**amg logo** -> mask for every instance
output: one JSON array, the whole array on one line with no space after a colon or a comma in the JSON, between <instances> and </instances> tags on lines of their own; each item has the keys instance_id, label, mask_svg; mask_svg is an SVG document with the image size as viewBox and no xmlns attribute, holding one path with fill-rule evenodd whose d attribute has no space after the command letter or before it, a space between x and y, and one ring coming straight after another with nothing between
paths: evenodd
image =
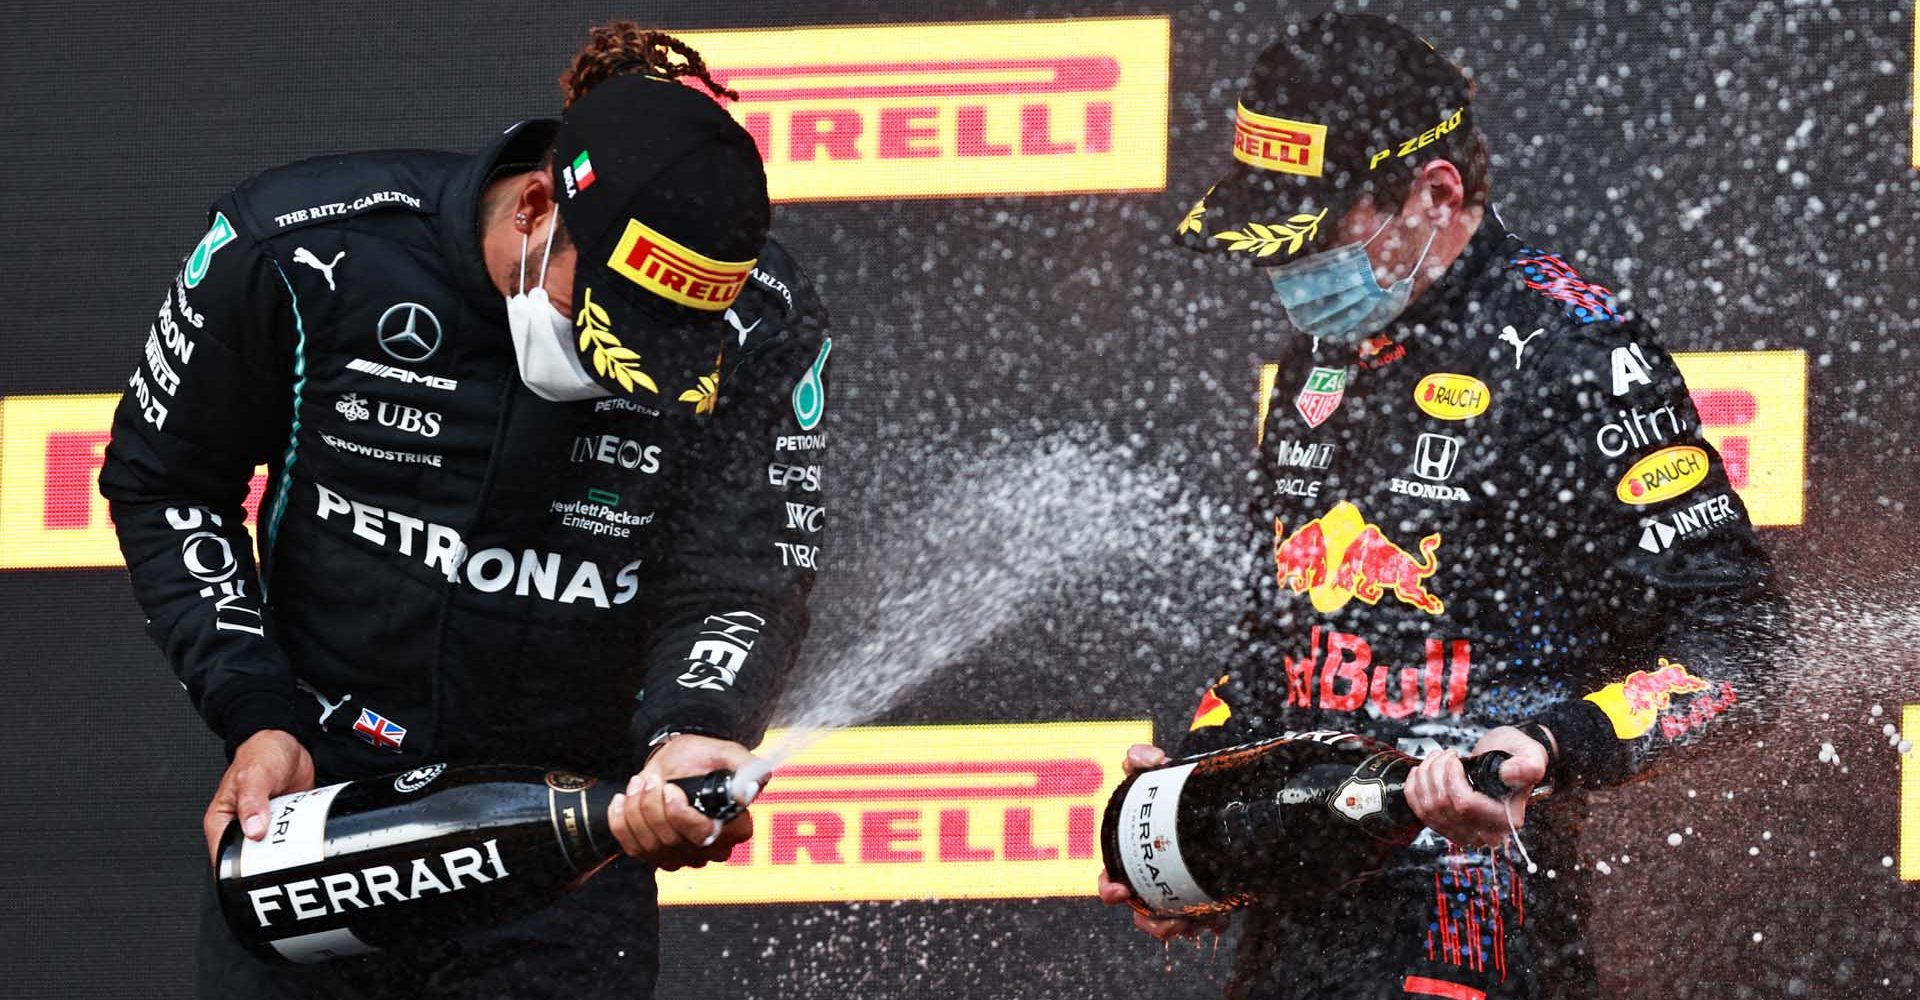
<instances>
[{"instance_id":1,"label":"amg logo","mask_svg":"<svg viewBox=\"0 0 1920 1000\"><path fill-rule=\"evenodd\" d=\"M1332 444L1298 444L1288 441L1277 441L1274 447L1275 460L1281 466L1319 470L1326 470L1331 464Z\"/></svg>"},{"instance_id":2,"label":"amg logo","mask_svg":"<svg viewBox=\"0 0 1920 1000\"><path fill-rule=\"evenodd\" d=\"M407 384L418 384L445 391L457 390L458 381L438 376L424 375L405 369L356 358L348 362L347 369L379 377L391 379Z\"/></svg>"},{"instance_id":3,"label":"amg logo","mask_svg":"<svg viewBox=\"0 0 1920 1000\"><path fill-rule=\"evenodd\" d=\"M432 857L414 858L409 866L381 865L257 888L247 892L259 928L272 927L277 911L290 911L293 921L311 920L345 912L348 908L365 909L393 902L410 902L430 893L452 893L467 887L465 879L481 885L510 875L501 858L496 839L489 839L480 847L464 847Z\"/></svg>"}]
</instances>

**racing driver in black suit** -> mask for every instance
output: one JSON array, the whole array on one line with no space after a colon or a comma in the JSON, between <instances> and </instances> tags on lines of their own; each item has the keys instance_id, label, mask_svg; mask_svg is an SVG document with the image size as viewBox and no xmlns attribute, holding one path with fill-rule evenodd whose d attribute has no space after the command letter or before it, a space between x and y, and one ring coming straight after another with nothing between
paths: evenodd
<instances>
[{"instance_id":1,"label":"racing driver in black suit","mask_svg":"<svg viewBox=\"0 0 1920 1000\"><path fill-rule=\"evenodd\" d=\"M631 780L614 807L615 834L633 857L543 912L453 943L314 964L270 968L236 946L207 895L198 949L199 994L206 997L649 996L657 969L654 870L717 861L752 831L743 815L709 845L710 825L666 779L742 764L799 649L820 538L827 318L806 277L768 233L771 212L755 143L715 101L723 90L679 41L623 22L597 29L564 78L565 120L521 121L476 156L410 151L323 157L264 172L213 204L210 227L169 287L117 415L101 481L150 631L232 760L204 819L209 850L231 821L257 840L267 828L270 795L437 763L532 763ZM254 559L242 504L257 465L268 467ZM285 950L357 951L347 931Z\"/></svg>"},{"instance_id":2,"label":"racing driver in black suit","mask_svg":"<svg viewBox=\"0 0 1920 1000\"><path fill-rule=\"evenodd\" d=\"M1261 54L1237 107L1232 168L1177 227L1191 245L1255 263L1301 334L1259 368L1252 548L1260 568L1234 656L1207 667L1202 698L1180 752L1199 753L1288 731L1356 731L1426 758L1408 779L1407 800L1429 829L1382 873L1327 898L1265 900L1249 913L1227 995L1238 998L1589 998L1598 987L1579 922L1576 835L1586 811L1585 791L1643 777L1676 751L1749 733L1777 687L1785 608L1764 555L1670 355L1608 290L1507 231L1487 202L1487 151L1471 116L1469 80L1421 39L1377 17L1326 15L1304 24ZM1518 791L1503 803L1472 791L1458 754L1510 752L1501 776ZM1196 921L1135 916L1141 927L1162 939L1203 929ZM1134 747L1130 771L1165 763L1160 749ZM1128 890L1102 876L1102 899L1126 903Z\"/></svg>"}]
</instances>

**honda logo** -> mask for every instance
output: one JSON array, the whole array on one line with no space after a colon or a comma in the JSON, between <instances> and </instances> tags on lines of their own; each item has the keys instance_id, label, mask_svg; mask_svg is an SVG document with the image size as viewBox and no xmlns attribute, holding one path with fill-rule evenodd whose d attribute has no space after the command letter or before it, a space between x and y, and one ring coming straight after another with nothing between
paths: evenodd
<instances>
[{"instance_id":1,"label":"honda logo","mask_svg":"<svg viewBox=\"0 0 1920 1000\"><path fill-rule=\"evenodd\" d=\"M1412 472L1420 477L1432 481L1444 481L1453 473L1462 445L1461 439L1452 436L1429 433L1424 433L1419 438Z\"/></svg>"}]
</instances>

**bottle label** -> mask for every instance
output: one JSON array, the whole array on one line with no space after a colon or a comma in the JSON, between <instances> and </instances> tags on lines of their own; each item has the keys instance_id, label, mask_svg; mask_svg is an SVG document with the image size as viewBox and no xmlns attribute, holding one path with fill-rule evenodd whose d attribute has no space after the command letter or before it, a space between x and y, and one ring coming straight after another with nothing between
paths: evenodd
<instances>
[{"instance_id":1,"label":"bottle label","mask_svg":"<svg viewBox=\"0 0 1920 1000\"><path fill-rule=\"evenodd\" d=\"M331 802L348 783L340 783L278 797L269 801L269 825L265 837L259 841L242 838L238 873L239 877L250 877L321 861L325 854L325 829Z\"/></svg>"},{"instance_id":2,"label":"bottle label","mask_svg":"<svg viewBox=\"0 0 1920 1000\"><path fill-rule=\"evenodd\" d=\"M286 960L296 963L316 963L339 957L347 957L371 953L379 950L364 942L345 927L331 930L287 937L269 943Z\"/></svg>"},{"instance_id":3,"label":"bottle label","mask_svg":"<svg viewBox=\"0 0 1920 1000\"><path fill-rule=\"evenodd\" d=\"M1180 794L1195 765L1187 764L1141 773L1129 788L1119 815L1118 849L1124 874L1140 900L1155 910L1167 912L1212 905L1217 902L1200 888L1184 863L1177 835Z\"/></svg>"}]
</instances>

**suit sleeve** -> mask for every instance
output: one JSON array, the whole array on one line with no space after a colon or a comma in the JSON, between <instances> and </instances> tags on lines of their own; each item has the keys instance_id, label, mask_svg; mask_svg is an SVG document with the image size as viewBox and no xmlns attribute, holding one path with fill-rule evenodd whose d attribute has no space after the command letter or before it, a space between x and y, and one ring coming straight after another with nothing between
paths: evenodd
<instances>
[{"instance_id":1,"label":"suit sleeve","mask_svg":"<svg viewBox=\"0 0 1920 1000\"><path fill-rule=\"evenodd\" d=\"M1780 665L1789 634L1785 597L1717 451L1702 437L1700 421L1677 366L1646 329L1630 321L1578 327L1545 356L1542 420L1560 429L1540 433L1531 449L1541 481L1563 483L1566 518L1558 519L1576 589L1603 600L1597 635L1586 636L1587 670L1571 696L1538 716L1561 746L1555 777L1593 788L1644 777L1665 759L1750 736L1785 684Z\"/></svg>"},{"instance_id":2,"label":"suit sleeve","mask_svg":"<svg viewBox=\"0 0 1920 1000\"><path fill-rule=\"evenodd\" d=\"M242 507L254 469L285 445L291 405L292 351L289 295L272 260L250 239L230 199L216 205L209 231L183 263L145 336L136 366L116 412L99 484L109 505L137 601L145 612L148 628L206 723L233 748L260 729L293 729L295 689L288 659L274 641Z\"/></svg>"},{"instance_id":3,"label":"suit sleeve","mask_svg":"<svg viewBox=\"0 0 1920 1000\"><path fill-rule=\"evenodd\" d=\"M1230 651L1225 658L1208 663L1205 674L1196 679L1204 689L1179 739L1163 741L1170 753L1180 758L1210 752L1277 734L1279 728L1274 722L1285 708L1287 672L1293 664L1280 650L1270 609L1287 607L1279 598L1273 567L1273 532L1267 506L1259 495L1264 479L1250 480L1245 531L1235 579L1250 581L1243 612L1220 647Z\"/></svg>"},{"instance_id":4,"label":"suit sleeve","mask_svg":"<svg viewBox=\"0 0 1920 1000\"><path fill-rule=\"evenodd\" d=\"M826 368L831 349L824 311L811 302L783 330L723 373L717 402L695 452L682 503L690 515L678 531L664 595L663 623L647 656L645 683L631 723L637 763L644 763L651 741L665 732L694 732L755 746L763 736L774 699L784 687L809 625L807 603L820 557L826 517L824 491Z\"/></svg>"}]
</instances>

